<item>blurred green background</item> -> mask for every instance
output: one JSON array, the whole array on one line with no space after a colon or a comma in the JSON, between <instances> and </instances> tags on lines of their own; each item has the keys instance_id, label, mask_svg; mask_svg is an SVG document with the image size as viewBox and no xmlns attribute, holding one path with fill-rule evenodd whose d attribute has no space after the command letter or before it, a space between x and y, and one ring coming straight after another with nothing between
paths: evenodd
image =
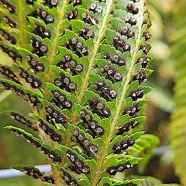
<instances>
[{"instance_id":1,"label":"blurred green background","mask_svg":"<svg viewBox=\"0 0 186 186\"><path fill-rule=\"evenodd\" d=\"M172 20L173 15L176 8L176 0L164 0L162 1L149 1L149 6L153 25L151 29L152 36L151 42L152 46L151 53L154 59L150 66L150 68L154 69L154 72L149 79L148 84L154 88L152 92L146 96L150 99L146 111L148 118L145 127L148 133L157 135L160 139L160 146L169 146L169 135L170 115L175 109L173 98L174 76L175 76L174 69L174 61L171 60L171 55L172 37L176 31L174 23ZM35 148L20 138L15 136L3 127L10 124L17 126L21 124L16 123L5 114L0 115L0 116L0 169L4 169L9 168L14 165L25 164L33 164L37 165L46 163L45 157ZM165 183L179 183L179 178L175 175L172 160L172 155L171 151L164 151L159 155L154 155L148 164L143 175L153 176L161 180ZM16 110L25 115L29 113L29 107L27 102L17 96L13 93L11 94L7 91L0 89L0 112L7 110ZM33 186L42 185L39 180L35 180L27 176L23 177L6 179L0 179L0 185L13 186ZM8 64L11 62L0 50L0 64ZM139 174L135 169L133 174Z\"/></svg>"}]
</instances>

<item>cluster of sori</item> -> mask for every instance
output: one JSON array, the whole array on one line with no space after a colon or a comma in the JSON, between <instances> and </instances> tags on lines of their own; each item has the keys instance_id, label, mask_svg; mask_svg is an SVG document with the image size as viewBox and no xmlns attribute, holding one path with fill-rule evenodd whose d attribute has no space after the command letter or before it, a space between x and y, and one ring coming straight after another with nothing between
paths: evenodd
<instances>
[{"instance_id":1,"label":"cluster of sori","mask_svg":"<svg viewBox=\"0 0 186 186\"><path fill-rule=\"evenodd\" d=\"M40 179L44 182L47 182L51 184L55 184L54 179L53 180L52 176L44 176Z\"/></svg>"},{"instance_id":2,"label":"cluster of sori","mask_svg":"<svg viewBox=\"0 0 186 186\"><path fill-rule=\"evenodd\" d=\"M48 135L49 135L52 140L54 141L61 142L62 140L62 139L61 135L55 132L55 130L50 127L49 128L49 124L48 126L44 121L40 119L38 122L39 123L39 127Z\"/></svg>"},{"instance_id":3,"label":"cluster of sori","mask_svg":"<svg viewBox=\"0 0 186 186\"><path fill-rule=\"evenodd\" d=\"M119 186L138 186L136 184L132 183L128 183L126 184L122 184ZM112 186L108 183L104 183L103 186Z\"/></svg>"},{"instance_id":4,"label":"cluster of sori","mask_svg":"<svg viewBox=\"0 0 186 186\"><path fill-rule=\"evenodd\" d=\"M138 186L136 184L132 183L129 183L125 184L120 185L122 186Z\"/></svg>"},{"instance_id":5,"label":"cluster of sori","mask_svg":"<svg viewBox=\"0 0 186 186\"><path fill-rule=\"evenodd\" d=\"M132 1L135 3L139 2L141 0L129 0Z\"/></svg>"},{"instance_id":6,"label":"cluster of sori","mask_svg":"<svg viewBox=\"0 0 186 186\"><path fill-rule=\"evenodd\" d=\"M141 44L140 48L143 52L143 53L147 55L149 51L147 44Z\"/></svg>"},{"instance_id":7,"label":"cluster of sori","mask_svg":"<svg viewBox=\"0 0 186 186\"><path fill-rule=\"evenodd\" d=\"M151 34L147 31L144 31L143 33L143 37L144 37L146 41L150 39L151 38Z\"/></svg>"},{"instance_id":8,"label":"cluster of sori","mask_svg":"<svg viewBox=\"0 0 186 186\"><path fill-rule=\"evenodd\" d=\"M93 31L92 31L88 28L87 27L83 27L82 29L78 31L78 35L81 37L82 37L86 40L91 39L89 38L94 38L94 36L95 36Z\"/></svg>"},{"instance_id":9,"label":"cluster of sori","mask_svg":"<svg viewBox=\"0 0 186 186\"><path fill-rule=\"evenodd\" d=\"M113 45L116 49L122 51L120 52L125 52L129 51L130 53L131 47L130 45L125 43L125 42L121 37L117 36L116 35L113 39Z\"/></svg>"},{"instance_id":10,"label":"cluster of sori","mask_svg":"<svg viewBox=\"0 0 186 186\"><path fill-rule=\"evenodd\" d=\"M67 185L72 186L80 186L74 178L68 173L63 169L61 167L60 171L60 175L64 181L65 181Z\"/></svg>"},{"instance_id":11,"label":"cluster of sori","mask_svg":"<svg viewBox=\"0 0 186 186\"><path fill-rule=\"evenodd\" d=\"M73 51L75 51L75 53L78 57L87 56L89 52L88 49L88 47L84 46L82 42L78 40L79 39L75 37L73 38L68 40L67 42L68 43L63 46Z\"/></svg>"},{"instance_id":12,"label":"cluster of sori","mask_svg":"<svg viewBox=\"0 0 186 186\"><path fill-rule=\"evenodd\" d=\"M44 4L48 6L50 8L56 7L59 3L59 0L44 0Z\"/></svg>"},{"instance_id":13,"label":"cluster of sori","mask_svg":"<svg viewBox=\"0 0 186 186\"><path fill-rule=\"evenodd\" d=\"M87 113L87 111L86 110L82 110L80 113L81 115L80 122L85 128L90 130L91 135L95 138L95 137L100 136L104 134L104 130L103 127L99 126L97 121L93 120L91 115Z\"/></svg>"},{"instance_id":14,"label":"cluster of sori","mask_svg":"<svg viewBox=\"0 0 186 186\"><path fill-rule=\"evenodd\" d=\"M122 35L126 36L127 38L131 38L135 36L135 32L132 30L127 26L126 26L122 29L116 31L118 32Z\"/></svg>"},{"instance_id":15,"label":"cluster of sori","mask_svg":"<svg viewBox=\"0 0 186 186\"><path fill-rule=\"evenodd\" d=\"M102 118L106 118L105 117L107 118L110 117L111 112L110 109L106 108L104 103L103 103L97 98L93 98L93 99L88 101L88 103L90 110L94 113L95 113Z\"/></svg>"},{"instance_id":16,"label":"cluster of sori","mask_svg":"<svg viewBox=\"0 0 186 186\"><path fill-rule=\"evenodd\" d=\"M116 64L120 66L125 66L126 64L126 63L125 59L124 59L117 54L115 54L112 58L107 52L104 56L104 58L112 63Z\"/></svg>"},{"instance_id":17,"label":"cluster of sori","mask_svg":"<svg viewBox=\"0 0 186 186\"><path fill-rule=\"evenodd\" d=\"M130 24L132 26L137 24L137 20L135 18L128 16L125 18L125 22Z\"/></svg>"},{"instance_id":18,"label":"cluster of sori","mask_svg":"<svg viewBox=\"0 0 186 186\"><path fill-rule=\"evenodd\" d=\"M30 103L32 106L36 106L40 107L41 105L41 104L37 97L33 95L32 95L29 93L27 93L13 85L8 84L10 83L2 82L1 80L0 84L2 84L6 90L11 90L11 91L16 93L17 95L23 97L26 101L30 101Z\"/></svg>"},{"instance_id":19,"label":"cluster of sori","mask_svg":"<svg viewBox=\"0 0 186 186\"><path fill-rule=\"evenodd\" d=\"M81 173L85 174L89 174L90 173L90 169L86 164L85 166L84 162L80 159L79 158L76 154L69 150L68 150L66 154L67 158L69 158L69 159L73 165L74 166L70 166L69 168L79 174Z\"/></svg>"},{"instance_id":20,"label":"cluster of sori","mask_svg":"<svg viewBox=\"0 0 186 186\"><path fill-rule=\"evenodd\" d=\"M82 0L69 0L69 3L73 4L74 6L81 5L82 4Z\"/></svg>"},{"instance_id":21,"label":"cluster of sori","mask_svg":"<svg viewBox=\"0 0 186 186\"><path fill-rule=\"evenodd\" d=\"M38 130L35 124L34 126L31 121L28 120L23 116L17 113L13 112L11 112L11 117L17 121L31 128L36 131Z\"/></svg>"},{"instance_id":22,"label":"cluster of sori","mask_svg":"<svg viewBox=\"0 0 186 186\"><path fill-rule=\"evenodd\" d=\"M129 94L129 97L131 97L133 101L137 101L135 100L139 99L143 97L145 93L144 89L140 89L136 90L132 90Z\"/></svg>"},{"instance_id":23,"label":"cluster of sori","mask_svg":"<svg viewBox=\"0 0 186 186\"><path fill-rule=\"evenodd\" d=\"M138 121L134 120L133 121L126 123L125 123L117 129L120 131L116 134L121 135L125 132L127 132L131 129L136 127L139 123Z\"/></svg>"},{"instance_id":24,"label":"cluster of sori","mask_svg":"<svg viewBox=\"0 0 186 186\"><path fill-rule=\"evenodd\" d=\"M147 72L145 71L140 71L136 72L133 76L133 80L135 81L136 79L139 83L140 84L146 80L147 78Z\"/></svg>"},{"instance_id":25,"label":"cluster of sori","mask_svg":"<svg viewBox=\"0 0 186 186\"><path fill-rule=\"evenodd\" d=\"M34 146L40 149L41 151L42 152L50 158L53 162L57 162L61 163L62 161L61 157L55 152L50 149L47 145L47 147L43 146L42 146L41 142L40 142L36 140L35 140L33 136L30 136L26 134L15 128L13 128L12 131L14 133L18 136L20 136L25 139L26 139L27 142L34 144Z\"/></svg>"},{"instance_id":26,"label":"cluster of sori","mask_svg":"<svg viewBox=\"0 0 186 186\"><path fill-rule=\"evenodd\" d=\"M37 54L40 58L42 56L46 54L44 53L47 53L48 49L48 47L40 41L38 40L34 37L33 36L30 40L31 43L33 48L34 48L33 53Z\"/></svg>"},{"instance_id":27,"label":"cluster of sori","mask_svg":"<svg viewBox=\"0 0 186 186\"><path fill-rule=\"evenodd\" d=\"M19 82L18 79L12 70L8 69L10 68L5 66L0 66L0 73L13 80L14 82L18 83Z\"/></svg>"},{"instance_id":28,"label":"cluster of sori","mask_svg":"<svg viewBox=\"0 0 186 186\"><path fill-rule=\"evenodd\" d=\"M2 3L4 7L8 9L10 13L15 13L15 7L6 0L0 0L0 3Z\"/></svg>"},{"instance_id":29,"label":"cluster of sori","mask_svg":"<svg viewBox=\"0 0 186 186\"><path fill-rule=\"evenodd\" d=\"M33 5L36 0L26 0L26 3L29 4Z\"/></svg>"},{"instance_id":30,"label":"cluster of sori","mask_svg":"<svg viewBox=\"0 0 186 186\"><path fill-rule=\"evenodd\" d=\"M25 70L23 68L19 67L18 70L19 75L23 78L24 78L27 83L31 83L29 84L33 87L31 88L39 88L42 84L42 83L39 79L34 77L34 76L30 74Z\"/></svg>"},{"instance_id":31,"label":"cluster of sori","mask_svg":"<svg viewBox=\"0 0 186 186\"><path fill-rule=\"evenodd\" d=\"M84 22L92 25L96 25L100 23L99 22L97 18L93 17L94 16L86 12L82 14L82 17Z\"/></svg>"},{"instance_id":32,"label":"cluster of sori","mask_svg":"<svg viewBox=\"0 0 186 186\"><path fill-rule=\"evenodd\" d=\"M138 14L139 10L139 8L137 7L135 7L135 5L131 3L130 2L127 6L128 13L129 12L133 14Z\"/></svg>"},{"instance_id":33,"label":"cluster of sori","mask_svg":"<svg viewBox=\"0 0 186 186\"><path fill-rule=\"evenodd\" d=\"M115 68L108 64L105 65L105 66L100 69L100 70L104 77L110 80L114 83L114 82L118 82L122 81L122 75L118 72L117 72Z\"/></svg>"},{"instance_id":34,"label":"cluster of sori","mask_svg":"<svg viewBox=\"0 0 186 186\"><path fill-rule=\"evenodd\" d=\"M92 3L89 8L88 10L94 12L94 13L99 12L100 14L103 10L102 6L97 5L96 3Z\"/></svg>"},{"instance_id":35,"label":"cluster of sori","mask_svg":"<svg viewBox=\"0 0 186 186\"><path fill-rule=\"evenodd\" d=\"M5 20L3 21L11 27L14 28L17 26L17 23L15 22L7 16L4 16L3 20Z\"/></svg>"},{"instance_id":36,"label":"cluster of sori","mask_svg":"<svg viewBox=\"0 0 186 186\"><path fill-rule=\"evenodd\" d=\"M46 113L47 111L46 119L49 123L53 124L53 120L55 120L56 123L63 124L66 122L66 117L62 114L58 113L60 112L55 109L53 108L55 107L49 106L47 107L45 107Z\"/></svg>"},{"instance_id":37,"label":"cluster of sori","mask_svg":"<svg viewBox=\"0 0 186 186\"><path fill-rule=\"evenodd\" d=\"M140 111L141 105L137 103L137 104L134 105L126 108L125 109L123 113L123 115L126 114L130 115L128 116L133 116Z\"/></svg>"},{"instance_id":38,"label":"cluster of sori","mask_svg":"<svg viewBox=\"0 0 186 186\"><path fill-rule=\"evenodd\" d=\"M143 42L140 46L139 50L140 50L145 54L137 58L136 63L140 63L142 68L144 68L148 67L148 65L149 61L150 61L148 56L147 55L149 51L148 44L144 43ZM142 69L143 70L138 70L133 76L133 80L135 81L136 79L139 83L140 84L145 81L146 81L148 75L146 71ZM139 98L142 98L144 94L144 90L137 90L132 92L131 92L129 96L135 101L136 100ZM142 35L145 41L148 41L146 40L150 39L151 35L148 31L144 31ZM143 22L143 24L145 24L149 27L151 23L150 23L148 19L145 19ZM148 10L143 13L148 14L147 16L149 16L149 14ZM135 0L134 3L136 2Z\"/></svg>"},{"instance_id":39,"label":"cluster of sori","mask_svg":"<svg viewBox=\"0 0 186 186\"><path fill-rule=\"evenodd\" d=\"M21 61L22 60L22 56L18 54L14 51L7 48L2 45L0 45L0 49L7 54L8 54L9 58L10 57L15 61Z\"/></svg>"},{"instance_id":40,"label":"cluster of sori","mask_svg":"<svg viewBox=\"0 0 186 186\"><path fill-rule=\"evenodd\" d=\"M60 72L62 73L59 73L58 79L57 77L54 81L54 84L58 87L62 89L64 89L69 92L72 92L76 90L77 88L77 87L76 83L72 82L69 77L66 77L64 73Z\"/></svg>"},{"instance_id":41,"label":"cluster of sori","mask_svg":"<svg viewBox=\"0 0 186 186\"><path fill-rule=\"evenodd\" d=\"M48 12L44 9L41 7L38 8L33 12L30 14L27 15L29 16L33 16L33 17L42 19L45 23L46 24L53 23L54 21L54 16L50 14L48 14Z\"/></svg>"},{"instance_id":42,"label":"cluster of sori","mask_svg":"<svg viewBox=\"0 0 186 186\"><path fill-rule=\"evenodd\" d=\"M137 63L140 63L142 67L142 68L146 68L148 66L149 58L147 57L140 57L137 59Z\"/></svg>"},{"instance_id":43,"label":"cluster of sori","mask_svg":"<svg viewBox=\"0 0 186 186\"><path fill-rule=\"evenodd\" d=\"M57 106L61 109L70 109L72 107L73 103L69 100L67 98L64 94L60 93L61 92L57 90L53 90L52 93L54 98L51 100L51 104L52 103Z\"/></svg>"},{"instance_id":44,"label":"cluster of sori","mask_svg":"<svg viewBox=\"0 0 186 186\"><path fill-rule=\"evenodd\" d=\"M48 155L48 159L49 157L54 163L57 162L61 163L62 161L61 157L55 152L45 147L41 147L40 150L41 148L41 152L42 152L47 155Z\"/></svg>"},{"instance_id":45,"label":"cluster of sori","mask_svg":"<svg viewBox=\"0 0 186 186\"><path fill-rule=\"evenodd\" d=\"M32 178L38 179L38 178L42 180L43 182L47 182L53 184L54 184L54 179L52 177L44 176L44 174L43 174L39 171L40 170L34 167L23 167L23 172L28 175L34 177Z\"/></svg>"},{"instance_id":46,"label":"cluster of sori","mask_svg":"<svg viewBox=\"0 0 186 186\"><path fill-rule=\"evenodd\" d=\"M41 143L35 140L30 136L29 136L22 132L17 129L13 128L12 131L14 133L18 136L20 136L25 139L26 139L27 142L34 144L35 147L40 148L41 147Z\"/></svg>"},{"instance_id":47,"label":"cluster of sori","mask_svg":"<svg viewBox=\"0 0 186 186\"><path fill-rule=\"evenodd\" d=\"M111 89L109 85L105 83L105 82L104 80L100 80L99 82L94 85L94 88L98 91L96 92L106 100L109 101L111 99L112 99L116 98L117 94L117 92L115 90Z\"/></svg>"},{"instance_id":48,"label":"cluster of sori","mask_svg":"<svg viewBox=\"0 0 186 186\"><path fill-rule=\"evenodd\" d=\"M55 152L46 147L42 146L40 148L41 152L43 152L46 156L47 154L49 159L50 158L54 163L57 162L61 163L62 161L61 157Z\"/></svg>"},{"instance_id":49,"label":"cluster of sori","mask_svg":"<svg viewBox=\"0 0 186 186\"><path fill-rule=\"evenodd\" d=\"M12 44L16 44L16 39L4 30L1 28L0 29L0 34L7 40Z\"/></svg>"},{"instance_id":50,"label":"cluster of sori","mask_svg":"<svg viewBox=\"0 0 186 186\"><path fill-rule=\"evenodd\" d=\"M92 144L90 140L87 139L83 133L82 133L77 129L75 130L74 130L72 138L72 142L73 141L79 144L79 146L81 146L85 151L86 152L89 154L90 153L94 154L98 152L98 148L93 144Z\"/></svg>"},{"instance_id":51,"label":"cluster of sori","mask_svg":"<svg viewBox=\"0 0 186 186\"><path fill-rule=\"evenodd\" d=\"M151 21L150 23L149 19L145 19L144 18L143 25L147 25L148 29L151 25Z\"/></svg>"},{"instance_id":52,"label":"cluster of sori","mask_svg":"<svg viewBox=\"0 0 186 186\"><path fill-rule=\"evenodd\" d=\"M113 152L117 154L121 153L127 149L129 148L127 147L133 146L135 142L133 139L127 139L129 140L125 140L121 142L118 142L114 144L112 149L115 151Z\"/></svg>"},{"instance_id":53,"label":"cluster of sori","mask_svg":"<svg viewBox=\"0 0 186 186\"><path fill-rule=\"evenodd\" d=\"M27 60L30 66L31 66L35 73L42 72L44 71L45 67L43 64L43 63L40 62L33 57L31 56L33 55L27 54L26 57Z\"/></svg>"},{"instance_id":54,"label":"cluster of sori","mask_svg":"<svg viewBox=\"0 0 186 186\"><path fill-rule=\"evenodd\" d=\"M24 173L29 175L30 176L35 177L33 178L37 179L43 176L43 175L37 168L33 167L23 167L23 171Z\"/></svg>"},{"instance_id":55,"label":"cluster of sori","mask_svg":"<svg viewBox=\"0 0 186 186\"><path fill-rule=\"evenodd\" d=\"M126 162L127 163L116 165L118 166L112 166L107 169L107 173L110 175L114 175L118 172L122 172L127 169L131 168L132 166L130 163Z\"/></svg>"},{"instance_id":56,"label":"cluster of sori","mask_svg":"<svg viewBox=\"0 0 186 186\"><path fill-rule=\"evenodd\" d=\"M79 10L75 9L73 10L69 12L68 12L66 16L68 20L76 19L76 18L78 15L78 11Z\"/></svg>"},{"instance_id":57,"label":"cluster of sori","mask_svg":"<svg viewBox=\"0 0 186 186\"><path fill-rule=\"evenodd\" d=\"M50 38L51 36L51 31L48 29L47 29L43 26L37 22L35 22L34 26L35 28L33 32L35 34L41 37L42 38Z\"/></svg>"},{"instance_id":58,"label":"cluster of sori","mask_svg":"<svg viewBox=\"0 0 186 186\"><path fill-rule=\"evenodd\" d=\"M71 55L69 54L68 54L64 56L62 60L57 63L57 66L61 67L60 68L65 70L65 69L69 68L72 75L74 75L83 71L83 65L77 63L77 61L73 59Z\"/></svg>"}]
</instances>

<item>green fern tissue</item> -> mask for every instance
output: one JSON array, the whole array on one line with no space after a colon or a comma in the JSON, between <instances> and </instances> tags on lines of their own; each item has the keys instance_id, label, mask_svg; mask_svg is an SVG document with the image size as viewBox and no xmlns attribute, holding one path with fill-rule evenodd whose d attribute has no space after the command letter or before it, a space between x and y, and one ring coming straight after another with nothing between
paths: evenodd
<instances>
[{"instance_id":1,"label":"green fern tissue","mask_svg":"<svg viewBox=\"0 0 186 186\"><path fill-rule=\"evenodd\" d=\"M116 180L114 176L119 172L123 172L137 164L141 159L138 155L143 149L140 138L145 132L135 129L142 124L145 118L142 114L141 109L146 102L144 95L150 91L150 87L143 85L151 72L147 67L151 58L148 54L150 47L148 40L151 36L148 31L151 24L145 0L16 0L0 0L0 49L10 57L14 63L0 66L1 77L0 83L5 89L13 91L19 96L28 101L32 110L28 117L13 111L9 114L14 119L38 132L39 137L34 136L23 129L12 126L5 127L35 146L40 151L45 154L51 167L51 172L47 176L34 167L27 166L16 168L27 174L44 182L48 185L93 186L135 186L144 179L130 179L125 177L123 181Z\"/></svg>"}]
</instances>

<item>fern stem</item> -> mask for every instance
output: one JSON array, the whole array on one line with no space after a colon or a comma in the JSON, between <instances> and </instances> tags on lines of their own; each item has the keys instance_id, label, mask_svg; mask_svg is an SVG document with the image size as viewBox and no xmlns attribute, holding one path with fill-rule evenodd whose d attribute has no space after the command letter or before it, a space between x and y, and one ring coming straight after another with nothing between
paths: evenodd
<instances>
[{"instance_id":1,"label":"fern stem","mask_svg":"<svg viewBox=\"0 0 186 186\"><path fill-rule=\"evenodd\" d=\"M97 170L95 170L96 174L92 179L91 182L92 182L92 186L96 186L99 182L99 179L101 175L103 170L102 167L107 155L107 150L111 140L119 117L120 117L122 108L123 102L125 98L127 90L127 86L128 86L133 72L133 68L135 64L136 60L136 56L138 51L140 47L140 41L142 33L143 16L144 10L144 0L141 0L140 3L140 11L139 18L140 16L139 23L139 33L136 41L136 45L133 55L132 53L132 58L130 67L129 67L127 75L126 80L123 87L121 96L118 102L116 111L111 125L111 129L109 133L108 137L105 142L105 148L104 146L105 151L104 152L99 159L99 165Z\"/></svg>"}]
</instances>

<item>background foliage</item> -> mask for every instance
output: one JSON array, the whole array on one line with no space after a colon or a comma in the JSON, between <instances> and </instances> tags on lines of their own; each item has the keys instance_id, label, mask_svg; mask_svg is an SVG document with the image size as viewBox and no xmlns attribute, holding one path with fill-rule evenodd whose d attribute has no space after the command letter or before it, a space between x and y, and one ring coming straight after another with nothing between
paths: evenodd
<instances>
[{"instance_id":1,"label":"background foliage","mask_svg":"<svg viewBox=\"0 0 186 186\"><path fill-rule=\"evenodd\" d=\"M174 96L176 103L177 106L175 111L172 115L171 134L171 144L174 151L175 152L174 157L174 161L177 174L181 177L181 181L184 186L186 183L186 176L185 178L186 170L185 168L186 164L186 158L184 155L186 152L186 147L185 143L186 137L186 129L185 124L186 118L185 113L186 109L185 104L186 103L185 98L186 94L185 90L186 82L185 74L186 70L186 57L185 50L186 42L185 23L186 23L185 19L186 15L185 14L186 2L184 1L177 1L177 8L175 9L174 22L175 23L177 28L176 32L171 39L174 43L174 46L172 48L172 58L175 62L176 77L175 94Z\"/></svg>"},{"instance_id":2,"label":"background foliage","mask_svg":"<svg viewBox=\"0 0 186 186\"><path fill-rule=\"evenodd\" d=\"M151 75L149 83L154 89L148 96L150 102L147 106L146 110L148 117L146 128L147 132L155 134L160 138L160 146L165 146L170 144L169 140L170 128L170 114L174 112L175 108L175 104L173 100L173 88L175 75L174 71L175 59L175 55L173 59L171 53L176 51L169 49L174 42L172 36L177 32L176 25L180 18L176 19L173 19L174 15L180 13L174 9L178 9L180 5L174 0L165 0L163 1L149 1L153 25L151 33L152 32L153 37L151 41L152 45L152 48L151 52L155 60L151 64L155 72ZM24 164L42 164L46 163L44 157L33 147L25 142L21 139L14 136L8 131L2 128L5 126L14 122L5 115L2 115L0 119L2 121L0 133L1 138L0 143L0 160L0 169L7 168L13 165L22 163L22 159L24 156ZM175 177L172 161L172 151L166 151L159 156L155 155L150 161L144 170L143 175L148 175L153 176L161 180L165 183L181 183L176 175ZM24 114L29 113L29 108L27 104L13 94L9 95L7 99L1 99L4 96L10 92L1 92L0 97L0 112L1 111L11 108L19 111ZM0 184L13 185L41 185L40 181L39 181L27 177L23 178L4 180L0 180ZM9 63L3 54L0 53L1 63ZM143 171L143 165L139 165L139 170ZM133 169L132 171L137 174L137 170ZM182 17L183 12L180 12ZM32 151L32 157L30 154Z\"/></svg>"}]
</instances>

